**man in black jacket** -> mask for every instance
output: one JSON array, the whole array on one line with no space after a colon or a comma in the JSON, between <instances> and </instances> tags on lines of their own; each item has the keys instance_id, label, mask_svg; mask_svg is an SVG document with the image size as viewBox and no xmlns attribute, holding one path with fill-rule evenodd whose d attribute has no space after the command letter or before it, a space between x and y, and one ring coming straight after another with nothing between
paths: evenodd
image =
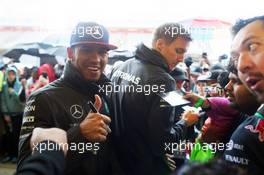
<instances>
[{"instance_id":1,"label":"man in black jacket","mask_svg":"<svg viewBox=\"0 0 264 175\"><path fill-rule=\"evenodd\" d=\"M191 38L187 31L180 25L176 23L168 23L157 28L155 32L151 50L143 44L138 46L135 57L127 61L114 69L110 76L114 85L112 91L109 87L107 90L112 92L110 97L113 102L114 114L111 122L115 140L115 146L116 152L120 165L124 172L123 174L152 174L152 175L169 173L168 167L164 160L165 151L170 151L172 145L184 138L187 126L191 125L197 121L197 116L191 115L184 115L183 119L176 124L174 122L174 108L168 107L161 99L158 94L175 90L175 80L171 77L169 73L178 63L183 61L184 54L186 51Z\"/></svg>"},{"instance_id":2,"label":"man in black jacket","mask_svg":"<svg viewBox=\"0 0 264 175\"><path fill-rule=\"evenodd\" d=\"M105 27L99 24L91 22L86 23L79 23L74 30L71 37L70 46L67 50L69 59L67 63L62 77L34 93L28 98L24 112L23 123L20 138L20 152L18 166L18 171L24 161L31 153L29 143L32 130L36 127L41 127L48 128L55 127L60 128L66 131L69 147L69 151L66 158L66 167L65 174L111 174L111 169L108 146L106 141L109 130L108 124L110 123L109 112L106 96L99 92L99 85L105 85L109 83L108 79L102 74L108 58L108 51L117 47L109 44L109 34ZM99 111L91 110L88 104L91 101Z\"/></svg>"}]
</instances>

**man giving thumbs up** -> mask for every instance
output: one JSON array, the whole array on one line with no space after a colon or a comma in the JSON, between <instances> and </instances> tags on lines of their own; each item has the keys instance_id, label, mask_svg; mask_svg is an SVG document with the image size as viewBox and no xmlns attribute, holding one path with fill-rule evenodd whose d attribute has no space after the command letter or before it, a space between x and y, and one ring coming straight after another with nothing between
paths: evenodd
<instances>
[{"instance_id":1,"label":"man giving thumbs up","mask_svg":"<svg viewBox=\"0 0 264 175\"><path fill-rule=\"evenodd\" d=\"M113 169L111 167L113 159L108 157L112 151L110 150L108 135L111 130L107 128L110 121L109 108L107 102L107 98L104 93L100 92L100 87L109 85L109 81L103 73L105 67L108 59L108 51L117 48L109 43L109 34L106 28L99 24L92 22L83 22L78 24L71 35L70 46L67 48L68 58L62 77L56 80L35 92L27 99L26 106L24 111L23 122L20 137L18 170L25 161L31 154L30 146L29 142L31 137L32 132L35 127L50 128L56 127L66 131L69 148L66 158L66 167L64 175L99 175L112 174ZM87 104L90 100L96 109L92 111L90 106Z\"/></svg>"}]
</instances>

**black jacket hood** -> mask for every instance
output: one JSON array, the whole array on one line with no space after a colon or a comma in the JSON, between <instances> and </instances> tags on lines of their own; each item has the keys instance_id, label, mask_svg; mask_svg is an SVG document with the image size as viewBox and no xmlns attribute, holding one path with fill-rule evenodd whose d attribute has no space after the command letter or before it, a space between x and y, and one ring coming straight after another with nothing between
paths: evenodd
<instances>
[{"instance_id":1,"label":"black jacket hood","mask_svg":"<svg viewBox=\"0 0 264 175\"><path fill-rule=\"evenodd\" d=\"M169 73L170 71L168 64L166 62L164 57L157 51L153 49L150 49L143 44L139 44L136 51L136 59L139 59L150 63L158 66L163 68L164 69Z\"/></svg>"}]
</instances>

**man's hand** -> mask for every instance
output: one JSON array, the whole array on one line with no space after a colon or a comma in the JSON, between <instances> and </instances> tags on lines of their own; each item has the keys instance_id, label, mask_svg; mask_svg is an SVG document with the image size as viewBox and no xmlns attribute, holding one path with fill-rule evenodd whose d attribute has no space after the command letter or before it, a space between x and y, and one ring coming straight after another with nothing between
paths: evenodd
<instances>
[{"instance_id":1,"label":"man's hand","mask_svg":"<svg viewBox=\"0 0 264 175\"><path fill-rule=\"evenodd\" d=\"M35 128L32 133L31 139L30 142L31 149L32 149L39 143L43 141L48 140L55 142L60 145L60 148L62 151L63 149L65 156L68 150L67 141L67 135L65 131L61 129L57 128L50 128L46 129L42 128Z\"/></svg>"},{"instance_id":2,"label":"man's hand","mask_svg":"<svg viewBox=\"0 0 264 175\"><path fill-rule=\"evenodd\" d=\"M44 76L42 75L40 75L39 80L40 87L42 87L48 84L49 82L48 76L47 78L42 77Z\"/></svg>"},{"instance_id":3,"label":"man's hand","mask_svg":"<svg viewBox=\"0 0 264 175\"><path fill-rule=\"evenodd\" d=\"M21 86L22 84L23 89L26 89L27 81L24 77L21 81Z\"/></svg>"},{"instance_id":4,"label":"man's hand","mask_svg":"<svg viewBox=\"0 0 264 175\"><path fill-rule=\"evenodd\" d=\"M187 110L189 111L185 111L182 115L182 119L184 119L187 123L188 126L190 126L196 123L199 119L199 115L198 111L192 110Z\"/></svg>"},{"instance_id":5,"label":"man's hand","mask_svg":"<svg viewBox=\"0 0 264 175\"><path fill-rule=\"evenodd\" d=\"M191 101L191 102L193 105L197 102L200 97L200 96L197 95L193 93L186 93L186 94L183 98L187 100Z\"/></svg>"},{"instance_id":6,"label":"man's hand","mask_svg":"<svg viewBox=\"0 0 264 175\"><path fill-rule=\"evenodd\" d=\"M11 117L8 115L4 115L4 118L7 123L11 123Z\"/></svg>"},{"instance_id":7,"label":"man's hand","mask_svg":"<svg viewBox=\"0 0 264 175\"><path fill-rule=\"evenodd\" d=\"M95 142L101 142L106 140L108 133L109 123L110 125L111 120L108 116L98 113L96 113L90 112L87 116L80 124L81 133L82 133L84 137L90 141ZM97 110L98 111L99 111L102 105L102 103L101 98L97 95L95 95L95 104L94 104Z\"/></svg>"},{"instance_id":8,"label":"man's hand","mask_svg":"<svg viewBox=\"0 0 264 175\"><path fill-rule=\"evenodd\" d=\"M209 108L210 106L210 104L208 100L206 99L205 98L193 93L186 93L186 94L183 98L187 100L191 101L192 105L193 105L200 99L198 98L202 98L204 101L201 106L203 108Z\"/></svg>"},{"instance_id":9,"label":"man's hand","mask_svg":"<svg viewBox=\"0 0 264 175\"><path fill-rule=\"evenodd\" d=\"M8 88L8 92L10 95L14 93L14 89L10 87Z\"/></svg>"}]
</instances>

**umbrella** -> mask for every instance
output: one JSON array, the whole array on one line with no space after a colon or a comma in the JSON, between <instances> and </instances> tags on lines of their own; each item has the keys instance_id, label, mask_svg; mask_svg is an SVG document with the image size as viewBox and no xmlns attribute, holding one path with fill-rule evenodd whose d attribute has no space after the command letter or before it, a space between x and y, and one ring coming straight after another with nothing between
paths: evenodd
<instances>
[{"instance_id":1,"label":"umbrella","mask_svg":"<svg viewBox=\"0 0 264 175\"><path fill-rule=\"evenodd\" d=\"M25 54L22 54L19 60L19 62L23 65L25 66L23 67L28 67L30 68L34 66L39 67L40 65L40 57L33 56Z\"/></svg>"},{"instance_id":2,"label":"umbrella","mask_svg":"<svg viewBox=\"0 0 264 175\"><path fill-rule=\"evenodd\" d=\"M41 53L41 49L45 50L46 49L53 47L53 45L44 43L34 42L32 43L24 43L16 45L16 48L21 48L26 50L31 49L36 49L40 50L40 54Z\"/></svg>"},{"instance_id":3,"label":"umbrella","mask_svg":"<svg viewBox=\"0 0 264 175\"><path fill-rule=\"evenodd\" d=\"M2 56L15 59L16 60L17 58L18 60L20 56L26 52L24 49L13 49L9 50L5 52L4 52Z\"/></svg>"},{"instance_id":4,"label":"umbrella","mask_svg":"<svg viewBox=\"0 0 264 175\"><path fill-rule=\"evenodd\" d=\"M40 65L47 63L51 64L53 66L58 63L56 56L65 57L66 59L66 47L61 46L57 46L55 47L49 44L41 43L24 43L26 44L21 44L17 45L13 48L6 51L2 54L2 56L11 58L16 62L20 62L20 58L23 54L25 55L29 55L37 57L41 58L40 59Z\"/></svg>"},{"instance_id":5,"label":"umbrella","mask_svg":"<svg viewBox=\"0 0 264 175\"><path fill-rule=\"evenodd\" d=\"M49 48L46 50L46 54L47 53L50 55L58 56L62 57L67 58L67 48L64 46L54 46L56 47Z\"/></svg>"},{"instance_id":6,"label":"umbrella","mask_svg":"<svg viewBox=\"0 0 264 175\"><path fill-rule=\"evenodd\" d=\"M2 54L3 56L11 58L15 60L18 60L21 56L22 54L26 54L35 56L39 56L41 54L45 54L46 52L45 50L49 48L52 48L53 46L49 44L41 43L35 42L37 43L27 43L19 44L12 48L6 51Z\"/></svg>"}]
</instances>

